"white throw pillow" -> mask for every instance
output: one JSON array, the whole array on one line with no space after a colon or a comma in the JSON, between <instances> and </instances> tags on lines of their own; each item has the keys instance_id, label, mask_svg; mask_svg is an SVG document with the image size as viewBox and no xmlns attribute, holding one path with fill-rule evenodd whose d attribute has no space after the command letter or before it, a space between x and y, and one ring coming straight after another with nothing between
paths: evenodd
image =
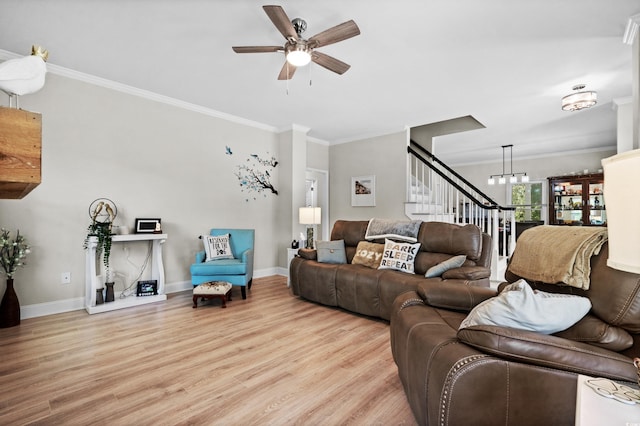
<instances>
[{"instance_id":1,"label":"white throw pillow","mask_svg":"<svg viewBox=\"0 0 640 426\"><path fill-rule=\"evenodd\" d=\"M562 294L549 293L533 290L525 280L522 279L505 287L500 294L477 305L461 323L459 329L466 328L475 325L494 325L538 332L544 334L550 334L565 330L575 324L588 313L591 308L591 303L588 298L579 296Z\"/></svg>"},{"instance_id":2,"label":"white throw pillow","mask_svg":"<svg viewBox=\"0 0 640 426\"><path fill-rule=\"evenodd\" d=\"M234 257L230 245L230 234L226 234L218 236L203 235L202 238L206 255L205 260L206 261L224 259L233 259Z\"/></svg>"},{"instance_id":3,"label":"white throw pillow","mask_svg":"<svg viewBox=\"0 0 640 426\"><path fill-rule=\"evenodd\" d=\"M420 247L421 243L409 244L411 243L401 243L386 239L382 258L378 269L391 269L413 274L414 272L414 263Z\"/></svg>"},{"instance_id":4,"label":"white throw pillow","mask_svg":"<svg viewBox=\"0 0 640 426\"><path fill-rule=\"evenodd\" d=\"M438 277L448 270L462 266L466 260L466 255L458 255L437 264L428 269L425 275L426 278Z\"/></svg>"}]
</instances>

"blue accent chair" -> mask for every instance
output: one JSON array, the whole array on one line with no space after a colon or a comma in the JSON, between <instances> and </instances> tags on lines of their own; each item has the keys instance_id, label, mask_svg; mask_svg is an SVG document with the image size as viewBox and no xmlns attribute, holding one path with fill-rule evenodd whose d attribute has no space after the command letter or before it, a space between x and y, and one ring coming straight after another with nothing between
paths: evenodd
<instances>
[{"instance_id":1,"label":"blue accent chair","mask_svg":"<svg viewBox=\"0 0 640 426\"><path fill-rule=\"evenodd\" d=\"M204 249L196 253L195 262L190 268L192 283L194 287L200 284L211 281L225 281L230 283L234 286L241 286L242 299L246 299L246 288L251 288L253 273L253 264L255 232L253 229L221 229L215 228L210 230L210 235L215 236L230 234L230 244L234 259L222 259L207 261L205 263L205 253Z\"/></svg>"}]
</instances>

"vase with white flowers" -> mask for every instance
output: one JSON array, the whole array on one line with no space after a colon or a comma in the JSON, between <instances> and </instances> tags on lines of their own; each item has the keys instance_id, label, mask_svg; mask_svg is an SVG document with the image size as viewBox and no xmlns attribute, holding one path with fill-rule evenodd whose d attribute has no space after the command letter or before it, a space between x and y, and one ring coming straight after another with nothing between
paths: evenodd
<instances>
[{"instance_id":1,"label":"vase with white flowers","mask_svg":"<svg viewBox=\"0 0 640 426\"><path fill-rule=\"evenodd\" d=\"M6 289L0 304L0 328L4 328L16 326L20 323L20 308L19 301L15 292L13 284L13 278L19 267L24 266L23 260L30 252L30 248L25 239L18 229L15 239L12 239L9 231L1 227L0 232L0 264L2 268L1 272L7 276Z\"/></svg>"}]
</instances>

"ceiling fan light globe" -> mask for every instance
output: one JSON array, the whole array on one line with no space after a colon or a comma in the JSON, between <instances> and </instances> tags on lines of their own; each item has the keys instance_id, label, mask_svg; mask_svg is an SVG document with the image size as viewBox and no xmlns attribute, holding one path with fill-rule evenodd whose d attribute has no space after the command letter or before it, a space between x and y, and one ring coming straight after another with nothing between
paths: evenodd
<instances>
[{"instance_id":1,"label":"ceiling fan light globe","mask_svg":"<svg viewBox=\"0 0 640 426\"><path fill-rule=\"evenodd\" d=\"M289 63L290 64L297 67L301 67L307 65L311 60L311 55L307 51L301 50L293 50L288 52L286 58Z\"/></svg>"}]
</instances>

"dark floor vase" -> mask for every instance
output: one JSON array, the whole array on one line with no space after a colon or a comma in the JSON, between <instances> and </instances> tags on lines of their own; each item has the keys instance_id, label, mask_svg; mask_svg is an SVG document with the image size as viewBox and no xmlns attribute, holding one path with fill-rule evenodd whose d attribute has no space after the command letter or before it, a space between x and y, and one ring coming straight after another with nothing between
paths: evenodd
<instances>
[{"instance_id":1,"label":"dark floor vase","mask_svg":"<svg viewBox=\"0 0 640 426\"><path fill-rule=\"evenodd\" d=\"M13 279L7 279L6 289L0 304L0 328L6 328L16 326L20 324L20 308L19 301L14 289L13 283Z\"/></svg>"}]
</instances>

